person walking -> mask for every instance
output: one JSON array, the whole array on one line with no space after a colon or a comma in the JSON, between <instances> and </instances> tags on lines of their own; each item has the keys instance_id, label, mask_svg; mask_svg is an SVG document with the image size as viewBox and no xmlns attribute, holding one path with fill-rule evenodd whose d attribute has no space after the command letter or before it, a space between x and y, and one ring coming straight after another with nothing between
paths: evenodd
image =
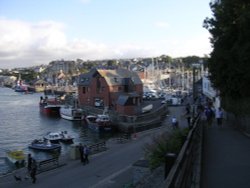
<instances>
[{"instance_id":1,"label":"person walking","mask_svg":"<svg viewBox=\"0 0 250 188\"><path fill-rule=\"evenodd\" d=\"M208 106L207 108L206 106L205 113L207 122L207 126L210 127L212 126L213 119L214 117L214 112L212 108L210 107L212 106Z\"/></svg>"},{"instance_id":2,"label":"person walking","mask_svg":"<svg viewBox=\"0 0 250 188\"><path fill-rule=\"evenodd\" d=\"M83 151L84 155L84 163L89 163L88 154L89 156L89 149L87 145L84 145Z\"/></svg>"},{"instance_id":3,"label":"person walking","mask_svg":"<svg viewBox=\"0 0 250 188\"><path fill-rule=\"evenodd\" d=\"M216 111L215 115L217 122L218 127L221 127L222 125L223 116L223 112L221 107L219 107Z\"/></svg>"},{"instance_id":4,"label":"person walking","mask_svg":"<svg viewBox=\"0 0 250 188\"><path fill-rule=\"evenodd\" d=\"M178 127L178 121L176 117L172 117L172 121L171 119L172 123L172 127L173 129L177 129Z\"/></svg>"},{"instance_id":5,"label":"person walking","mask_svg":"<svg viewBox=\"0 0 250 188\"><path fill-rule=\"evenodd\" d=\"M191 128L191 108L189 102L186 106L185 111L185 116L187 120L188 127Z\"/></svg>"},{"instance_id":6,"label":"person walking","mask_svg":"<svg viewBox=\"0 0 250 188\"><path fill-rule=\"evenodd\" d=\"M34 159L33 158L32 162L30 175L32 179L32 183L35 184L37 179L36 176L37 169L36 160Z\"/></svg>"},{"instance_id":7,"label":"person walking","mask_svg":"<svg viewBox=\"0 0 250 188\"><path fill-rule=\"evenodd\" d=\"M80 160L83 165L85 163L84 158L84 153L83 155L84 149L82 143L79 144L79 148Z\"/></svg>"}]
</instances>

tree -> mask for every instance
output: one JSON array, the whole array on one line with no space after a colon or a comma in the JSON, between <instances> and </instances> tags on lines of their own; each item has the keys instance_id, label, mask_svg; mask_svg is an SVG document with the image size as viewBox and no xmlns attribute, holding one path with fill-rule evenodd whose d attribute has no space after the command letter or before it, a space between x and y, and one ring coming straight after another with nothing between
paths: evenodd
<instances>
[{"instance_id":1,"label":"tree","mask_svg":"<svg viewBox=\"0 0 250 188\"><path fill-rule=\"evenodd\" d=\"M212 34L211 43L213 47L213 51L211 52L208 65L211 76L211 80L215 88L219 89L222 99L222 103L228 110L239 113L250 111L249 107L247 107L246 102L250 102L249 98L250 94L249 84L250 82L250 68L249 64L250 60L250 2L243 0L218 0L210 3L210 6L213 13L213 17L204 19L204 27Z\"/></svg>"}]
</instances>

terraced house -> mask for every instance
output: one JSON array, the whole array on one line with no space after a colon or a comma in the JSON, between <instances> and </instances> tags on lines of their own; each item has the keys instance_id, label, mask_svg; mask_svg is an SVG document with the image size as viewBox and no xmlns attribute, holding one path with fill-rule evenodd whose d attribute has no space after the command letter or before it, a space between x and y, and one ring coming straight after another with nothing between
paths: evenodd
<instances>
[{"instance_id":1,"label":"terraced house","mask_svg":"<svg viewBox=\"0 0 250 188\"><path fill-rule=\"evenodd\" d=\"M101 107L99 108L108 107L113 110L114 110L121 114L126 115L134 115L139 113L140 105L142 101L143 90L143 86L142 82L136 72L130 71L126 69L117 68L119 69L92 69L90 72L80 75L80 78L78 86L79 101L80 107L85 105L90 106Z\"/></svg>"}]
</instances>

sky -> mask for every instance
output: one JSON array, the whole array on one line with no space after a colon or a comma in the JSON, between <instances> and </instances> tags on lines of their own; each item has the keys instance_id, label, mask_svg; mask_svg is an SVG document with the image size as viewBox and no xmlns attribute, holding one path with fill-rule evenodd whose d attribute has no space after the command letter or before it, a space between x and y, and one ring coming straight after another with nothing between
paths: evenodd
<instances>
[{"instance_id":1,"label":"sky","mask_svg":"<svg viewBox=\"0 0 250 188\"><path fill-rule=\"evenodd\" d=\"M87 60L115 59L124 58L154 57L164 55L168 55L172 57L182 57L194 55L200 56L209 55L212 49L209 40L210 35L208 31L202 27L203 21L206 17L211 17L211 11L209 5L210 0L0 0L0 68L8 68L27 67L45 64L55 60L74 60L78 59Z\"/></svg>"}]
</instances>

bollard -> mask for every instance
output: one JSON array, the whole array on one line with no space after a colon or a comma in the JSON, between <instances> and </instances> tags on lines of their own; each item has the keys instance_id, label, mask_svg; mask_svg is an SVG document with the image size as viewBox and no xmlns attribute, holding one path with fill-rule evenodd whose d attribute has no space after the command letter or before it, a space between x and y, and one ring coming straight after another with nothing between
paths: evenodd
<instances>
[{"instance_id":1,"label":"bollard","mask_svg":"<svg viewBox=\"0 0 250 188\"><path fill-rule=\"evenodd\" d=\"M168 174L172 167L174 163L176 158L176 154L174 153L167 153L165 157L165 174L164 178L166 179L168 175Z\"/></svg>"}]
</instances>

